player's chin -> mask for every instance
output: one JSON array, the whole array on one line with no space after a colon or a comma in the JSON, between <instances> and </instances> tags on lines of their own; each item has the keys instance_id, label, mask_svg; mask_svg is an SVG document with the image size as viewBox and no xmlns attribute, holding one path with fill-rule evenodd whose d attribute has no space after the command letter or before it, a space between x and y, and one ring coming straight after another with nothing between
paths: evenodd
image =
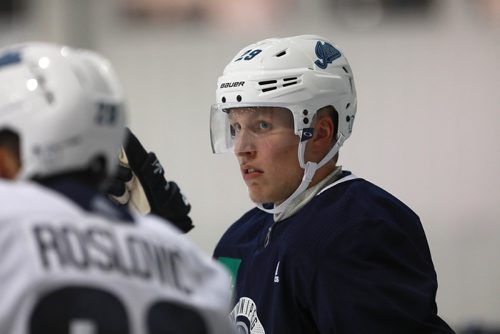
<instances>
[{"instance_id":1,"label":"player's chin","mask_svg":"<svg viewBox=\"0 0 500 334\"><path fill-rule=\"evenodd\" d=\"M268 203L272 202L272 201L268 195L264 194L261 190L255 189L255 187L251 187L249 186L248 188L249 196L252 201L252 202L261 204L264 203Z\"/></svg>"}]
</instances>

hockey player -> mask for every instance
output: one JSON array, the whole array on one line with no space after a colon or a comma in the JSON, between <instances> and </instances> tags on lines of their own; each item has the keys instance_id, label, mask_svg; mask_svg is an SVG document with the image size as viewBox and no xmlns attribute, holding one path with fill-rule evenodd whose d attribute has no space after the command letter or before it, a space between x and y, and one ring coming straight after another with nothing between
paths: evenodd
<instances>
[{"instance_id":1,"label":"hockey player","mask_svg":"<svg viewBox=\"0 0 500 334\"><path fill-rule=\"evenodd\" d=\"M0 334L42 333L61 334L96 333L117 334L138 333L231 333L233 328L227 317L230 305L229 278L224 269L204 255L167 222L153 216L141 217L113 204L108 197L100 192L107 177L114 172L117 153L124 137L125 112L123 96L117 79L109 63L97 53L44 43L29 43L0 49L0 246Z\"/></svg>"},{"instance_id":2,"label":"hockey player","mask_svg":"<svg viewBox=\"0 0 500 334\"><path fill-rule=\"evenodd\" d=\"M214 153L232 151L236 156L250 197L257 207L246 213L224 233L213 254L233 272L236 302L231 315L242 333L322 333L397 334L453 333L452 329L438 316L435 300L437 280L425 234L417 215L403 203L387 192L337 165L338 150L351 133L356 114L357 100L352 71L346 58L339 48L323 37L307 36L268 39L245 47L231 60L218 80L216 99L211 111L211 140Z\"/></svg>"}]
</instances>

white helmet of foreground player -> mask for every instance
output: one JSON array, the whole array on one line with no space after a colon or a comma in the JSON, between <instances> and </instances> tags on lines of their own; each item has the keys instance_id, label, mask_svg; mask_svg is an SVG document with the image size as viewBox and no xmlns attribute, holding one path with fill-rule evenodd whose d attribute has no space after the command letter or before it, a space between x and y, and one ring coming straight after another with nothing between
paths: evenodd
<instances>
[{"instance_id":1,"label":"white helmet of foreground player","mask_svg":"<svg viewBox=\"0 0 500 334\"><path fill-rule=\"evenodd\" d=\"M109 62L94 52L44 43L25 43L6 48L0 50L0 129L10 129L20 136L21 168L18 178L45 177L61 173L106 167L104 172L107 176L112 173L116 165L115 161L124 136L125 116L122 91L117 78Z\"/></svg>"},{"instance_id":2,"label":"white helmet of foreground player","mask_svg":"<svg viewBox=\"0 0 500 334\"><path fill-rule=\"evenodd\" d=\"M212 105L210 126L212 150L216 153L234 151L234 130L230 127L229 111L239 108L257 109L261 107L278 107L287 109L292 113L295 133L300 139L298 153L299 164L304 170L304 176L300 185L292 195L282 203L272 209L265 209L261 203L256 203L259 208L270 213L281 213L295 197L306 190L317 169L333 158L345 140L350 136L356 112L357 102L353 76L349 63L341 51L333 44L323 37L310 35L267 39L248 46L241 50L224 69L223 75L219 77L216 93L217 104ZM338 123L337 140L327 155L319 162L304 161L304 153L307 142L312 136L312 121L317 111L326 106L333 106L338 114Z\"/></svg>"}]
</instances>

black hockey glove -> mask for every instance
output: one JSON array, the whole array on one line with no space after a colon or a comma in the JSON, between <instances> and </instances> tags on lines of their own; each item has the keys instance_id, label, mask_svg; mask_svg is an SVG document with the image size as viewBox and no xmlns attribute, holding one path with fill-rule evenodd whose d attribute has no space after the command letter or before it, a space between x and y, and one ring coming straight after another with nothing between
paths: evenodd
<instances>
[{"instance_id":1,"label":"black hockey glove","mask_svg":"<svg viewBox=\"0 0 500 334\"><path fill-rule=\"evenodd\" d=\"M131 203L141 214L153 213L166 219L172 223L185 233L189 231L194 227L188 214L189 214L191 207L175 182L166 180L164 176L164 170L154 153L146 151L134 134L127 127L127 139L120 155L120 165L115 179L110 188L109 193L114 200L122 204Z\"/></svg>"},{"instance_id":2,"label":"black hockey glove","mask_svg":"<svg viewBox=\"0 0 500 334\"><path fill-rule=\"evenodd\" d=\"M130 167L125 165L120 161L116 173L111 181L109 185L108 193L112 198L112 199L120 204L124 205L130 202L130 193L133 187L134 176Z\"/></svg>"}]
</instances>

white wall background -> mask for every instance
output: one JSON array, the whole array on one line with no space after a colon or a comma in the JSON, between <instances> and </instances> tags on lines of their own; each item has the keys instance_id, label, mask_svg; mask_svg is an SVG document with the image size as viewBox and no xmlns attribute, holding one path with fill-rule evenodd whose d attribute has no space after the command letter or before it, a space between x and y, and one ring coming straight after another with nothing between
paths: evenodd
<instances>
[{"instance_id":1,"label":"white wall background","mask_svg":"<svg viewBox=\"0 0 500 334\"><path fill-rule=\"evenodd\" d=\"M358 94L358 112L353 134L341 151L340 163L347 169L381 186L399 197L420 215L428 238L439 279L438 304L441 315L452 325L461 326L472 321L500 326L500 140L500 22L486 20L470 9L470 0L442 0L434 16L422 22L417 20L393 21L374 27L353 27L346 22L332 17L323 1L297 0L294 11L287 12L276 24L249 31L217 28L203 23L177 23L158 21L130 21L117 15L112 1L71 2L66 0L38 0L26 19L0 22L0 44L27 40L47 40L94 48L109 57L114 63L126 89L131 114L130 126L148 148L156 152L166 168L166 176L178 182L193 205L192 216L197 227L188 236L208 253L212 251L218 239L227 227L252 205L247 196L235 159L229 155L212 155L210 151L208 124L210 106L213 102L217 78L226 63L242 46L267 37L311 33L323 35L336 42L346 54L354 71ZM259 27L256 22L240 22Z\"/></svg>"}]
</instances>

